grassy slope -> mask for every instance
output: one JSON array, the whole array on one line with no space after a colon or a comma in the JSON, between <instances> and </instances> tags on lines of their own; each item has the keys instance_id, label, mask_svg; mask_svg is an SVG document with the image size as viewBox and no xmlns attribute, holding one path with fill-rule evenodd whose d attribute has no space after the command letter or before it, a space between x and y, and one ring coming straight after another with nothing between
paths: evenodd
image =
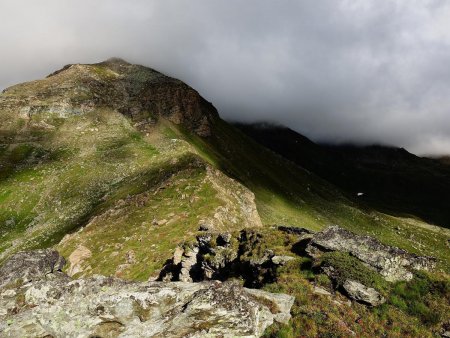
<instances>
[{"instance_id":1,"label":"grassy slope","mask_svg":"<svg viewBox=\"0 0 450 338\"><path fill-rule=\"evenodd\" d=\"M1 224L10 223L11 227L2 226L2 251L7 250L11 241L25 238L29 242L25 246L30 247L53 244L67 232L82 225L101 202L102 197L117 187L132 184L133 178L151 170L152 158L158 153L156 149L143 141L141 135L137 133L121 115L101 113L80 117L75 117L62 121L58 129L47 132L43 138L32 143L9 144L2 157L8 158L8 165L15 168L4 174L0 183L0 194L2 201L0 212ZM11 159L10 153L17 147L33 149L19 162ZM40 158L36 158L36 153L44 153Z\"/></svg>"},{"instance_id":2,"label":"grassy slope","mask_svg":"<svg viewBox=\"0 0 450 338\"><path fill-rule=\"evenodd\" d=\"M45 116L46 123L56 125L55 129L44 131L42 137L30 142L23 136L21 144L14 141L3 146L2 158L3 169L0 181L0 258L5 258L12 253L20 250L50 246L56 244L67 234L84 227L82 231L68 237L57 247L65 257L69 257L81 245L91 250L91 256L81 264L85 274L98 273L145 280L161 267L170 256L177 244L194 237L200 222L215 224L217 229L231 229L255 223L240 211L241 196L248 194L241 185L207 169L206 165L188 143L173 138L170 122L154 125L147 135L134 128L130 119L109 110L98 110L89 114L56 120L51 116ZM134 256L130 264L128 255ZM41 113L37 118L45 119Z\"/></svg>"},{"instance_id":3,"label":"grassy slope","mask_svg":"<svg viewBox=\"0 0 450 338\"><path fill-rule=\"evenodd\" d=\"M277 282L265 287L267 291L288 293L296 297L292 311L293 317L288 325L268 328L265 337L346 337L355 335L361 337L385 336L390 337L434 337L449 310L450 284L446 282L450 265L446 241L450 234L448 230L430 225L415 219L395 217L362 207L349 199L332 185L256 144L239 131L222 121L218 121L212 138L206 141L182 130L179 134L196 146L202 156L229 175L238 179L255 192L258 209L265 224L286 223L316 230L333 223L338 224L357 233L373 235L384 243L394 245L422 255L432 255L439 258L439 267L445 273L432 274L420 291L416 291L418 283L416 277L412 282L395 285L385 282L382 290L389 303L373 310L357 303L349 305L345 297L337 293L330 297L314 293L312 283L330 288L330 281L326 276L313 271L310 259L303 257L297 258L282 269ZM267 245L278 254L293 255L295 240L267 226L263 231ZM342 268L355 280L365 272L356 271L356 266L351 262ZM436 290L430 280L437 280L443 289ZM366 270L368 279L376 273ZM376 286L380 281L379 277L373 282ZM400 291L407 289L414 291Z\"/></svg>"},{"instance_id":4,"label":"grassy slope","mask_svg":"<svg viewBox=\"0 0 450 338\"><path fill-rule=\"evenodd\" d=\"M145 87L145 83L168 82L182 91L187 91L183 84L145 67L107 63L93 65L74 65L43 80L21 84L7 89L0 99L0 262L15 251L55 245L66 235L84 227L85 230L68 237L58 247L66 257L83 244L90 252L90 257L80 266L88 273L116 274L126 278L146 279L170 257L177 244L193 236L200 222L212 223L218 230L260 224L259 217L244 213L251 210L252 194L242 186L213 170L197 155L195 149L185 142L174 139L170 124L153 124L155 118L148 110L127 117L108 107L123 107L131 95Z\"/></svg>"}]
</instances>

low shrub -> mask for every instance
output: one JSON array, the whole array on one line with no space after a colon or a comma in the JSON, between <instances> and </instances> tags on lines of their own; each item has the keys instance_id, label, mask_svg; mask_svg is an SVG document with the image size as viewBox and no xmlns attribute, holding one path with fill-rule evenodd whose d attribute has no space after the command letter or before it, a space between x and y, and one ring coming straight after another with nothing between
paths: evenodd
<instances>
[{"instance_id":1,"label":"low shrub","mask_svg":"<svg viewBox=\"0 0 450 338\"><path fill-rule=\"evenodd\" d=\"M407 282L404 281L395 283L392 288L387 301L392 305L403 311L420 319L424 324L429 326L437 324L443 320L449 308L442 305L442 301L446 300L444 303L450 304L450 281L445 279L438 279L423 272L417 272L412 280Z\"/></svg>"}]
</instances>

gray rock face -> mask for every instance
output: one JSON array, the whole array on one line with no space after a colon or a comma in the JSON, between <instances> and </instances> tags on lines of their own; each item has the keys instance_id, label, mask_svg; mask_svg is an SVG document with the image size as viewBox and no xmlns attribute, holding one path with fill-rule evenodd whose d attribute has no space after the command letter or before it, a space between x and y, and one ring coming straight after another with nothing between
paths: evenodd
<instances>
[{"instance_id":1,"label":"gray rock face","mask_svg":"<svg viewBox=\"0 0 450 338\"><path fill-rule=\"evenodd\" d=\"M198 248L194 248L185 251L181 259L180 265L181 265L179 280L183 282L192 282L193 280L191 276L191 271L196 268L197 262Z\"/></svg>"},{"instance_id":2,"label":"gray rock face","mask_svg":"<svg viewBox=\"0 0 450 338\"><path fill-rule=\"evenodd\" d=\"M26 284L10 284L0 289L0 337L7 337L244 337L259 337L274 321L285 322L290 319L290 309L295 298L282 294L273 294L259 290L250 290L232 282L223 283L218 281L197 283L169 282L149 282L145 283L131 282L100 276L88 279L71 280L62 273L55 273L53 278L34 279ZM40 252L37 257L42 257Z\"/></svg>"},{"instance_id":3,"label":"gray rock face","mask_svg":"<svg viewBox=\"0 0 450 338\"><path fill-rule=\"evenodd\" d=\"M0 288L10 283L14 283L18 280L21 280L23 284L31 281L48 277L52 277L52 275L62 271L62 269L65 264L65 260L57 251L49 249L39 250L29 252L21 252L14 255L0 267Z\"/></svg>"},{"instance_id":4,"label":"gray rock face","mask_svg":"<svg viewBox=\"0 0 450 338\"><path fill-rule=\"evenodd\" d=\"M361 236L336 226L331 226L326 229L314 235L306 248L306 252L313 257L319 257L323 252L330 251L338 251L347 252L374 268L388 281L410 280L413 276L410 269L423 270L432 270L435 266L436 262L433 257L424 257L411 254L404 250L383 244L372 237L368 236Z\"/></svg>"},{"instance_id":5,"label":"gray rock face","mask_svg":"<svg viewBox=\"0 0 450 338\"><path fill-rule=\"evenodd\" d=\"M0 107L4 110L15 110L26 119L37 114L48 113L55 114L62 118L66 118L75 115L88 113L99 107L109 107L131 118L136 122L150 123L152 117L142 112L152 112L158 116L162 116L177 124L182 124L199 135L205 137L211 134L210 124L217 116L217 111L210 103L200 96L198 92L181 81L166 76L152 69L137 65L133 65L123 61L108 60L101 63L90 65L75 64L66 66L62 69L53 73L46 79L35 82L35 88L31 95L22 95L27 89L27 83L8 88L3 92L8 93L0 98ZM83 91L82 97L78 94Z\"/></svg>"},{"instance_id":6,"label":"gray rock face","mask_svg":"<svg viewBox=\"0 0 450 338\"><path fill-rule=\"evenodd\" d=\"M351 299L364 303L371 306L377 306L382 304L385 302L385 298L378 292L374 289L368 287L356 281L348 280L344 282L343 287L346 292Z\"/></svg>"},{"instance_id":7,"label":"gray rock face","mask_svg":"<svg viewBox=\"0 0 450 338\"><path fill-rule=\"evenodd\" d=\"M331 296L332 294L327 290L321 287L315 286L314 287L313 291L316 295L317 294L328 296Z\"/></svg>"}]
</instances>

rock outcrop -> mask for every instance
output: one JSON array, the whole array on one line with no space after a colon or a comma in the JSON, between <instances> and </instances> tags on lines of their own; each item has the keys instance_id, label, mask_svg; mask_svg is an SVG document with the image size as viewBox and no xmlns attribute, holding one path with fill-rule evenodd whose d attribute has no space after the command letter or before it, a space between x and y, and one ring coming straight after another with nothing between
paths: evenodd
<instances>
[{"instance_id":1,"label":"rock outcrop","mask_svg":"<svg viewBox=\"0 0 450 338\"><path fill-rule=\"evenodd\" d=\"M25 284L31 281L54 277L55 275L62 274L61 272L66 262L65 260L57 251L48 249L26 252L21 252L14 255L1 266L0 267L0 288L12 283L13 284L20 280L20 282Z\"/></svg>"},{"instance_id":2,"label":"rock outcrop","mask_svg":"<svg viewBox=\"0 0 450 338\"><path fill-rule=\"evenodd\" d=\"M138 65L134 65L120 59L114 58L93 65L76 64L68 65L53 73L45 79L17 85L6 89L0 99L0 110L16 110L24 120L30 120L33 115L50 115L65 118L75 115L85 114L99 108L109 108L130 117L138 124L154 123L154 118L163 117L176 124L182 124L188 129L204 137L209 136L211 132L211 125L218 115L213 105L201 97L199 93L181 81L164 75L152 69Z\"/></svg>"},{"instance_id":3,"label":"rock outcrop","mask_svg":"<svg viewBox=\"0 0 450 338\"><path fill-rule=\"evenodd\" d=\"M220 280L224 281L232 277L238 277L244 279L246 286L254 288L260 287L264 284L275 281L277 268L285 264L294 257L287 256L275 256L272 250L266 248L262 242L262 235L255 230L242 230L236 238L227 233L216 234L208 233L197 236L197 243L185 244L177 248L174 253L173 258L165 265L160 274L159 279L167 281L189 281Z\"/></svg>"},{"instance_id":4,"label":"rock outcrop","mask_svg":"<svg viewBox=\"0 0 450 338\"><path fill-rule=\"evenodd\" d=\"M306 251L311 257L319 257L323 252L336 251L347 252L354 256L380 273L387 281L411 280L413 276L411 270L430 270L435 267L436 261L433 257L429 257L417 256L399 248L383 244L374 238L369 236L360 236L337 226L331 226L326 229L315 234L307 246Z\"/></svg>"},{"instance_id":5,"label":"rock outcrop","mask_svg":"<svg viewBox=\"0 0 450 338\"><path fill-rule=\"evenodd\" d=\"M140 283L99 276L87 279L72 280L65 275L50 269L54 278L48 278L39 273L29 282L25 284L20 282L28 279L28 274L21 274L19 270L0 291L0 336L5 337L246 337L260 337L265 329L274 322L287 322L291 316L289 312L294 300L291 296L244 288L235 282L174 283L154 282ZM25 255L42 271L48 272L47 266L48 256L31 252ZM12 266L24 255L20 253L11 258L1 270L0 279L5 280L10 271L3 268Z\"/></svg>"},{"instance_id":6,"label":"rock outcrop","mask_svg":"<svg viewBox=\"0 0 450 338\"><path fill-rule=\"evenodd\" d=\"M382 304L385 302L385 298L378 292L374 288L370 288L356 281L350 280L346 280L343 285L343 288L348 296L352 299L366 304L372 306L377 306Z\"/></svg>"}]
</instances>

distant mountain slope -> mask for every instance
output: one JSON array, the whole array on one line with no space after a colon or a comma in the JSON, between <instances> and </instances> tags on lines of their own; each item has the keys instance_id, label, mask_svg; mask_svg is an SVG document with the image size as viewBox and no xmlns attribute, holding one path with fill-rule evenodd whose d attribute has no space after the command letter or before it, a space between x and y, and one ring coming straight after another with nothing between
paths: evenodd
<instances>
[{"instance_id":1,"label":"distant mountain slope","mask_svg":"<svg viewBox=\"0 0 450 338\"><path fill-rule=\"evenodd\" d=\"M450 167L444 164L445 160L440 161L433 159L417 157L403 149L379 146L358 147L354 146L336 146L318 145L294 131L287 128L262 124L247 125L241 124L235 124L238 128L261 144L341 188L350 196L356 196L361 193L358 199L364 204L381 211L398 216L415 216L434 224L450 228L450 210L448 206L450 199Z\"/></svg>"}]
</instances>

